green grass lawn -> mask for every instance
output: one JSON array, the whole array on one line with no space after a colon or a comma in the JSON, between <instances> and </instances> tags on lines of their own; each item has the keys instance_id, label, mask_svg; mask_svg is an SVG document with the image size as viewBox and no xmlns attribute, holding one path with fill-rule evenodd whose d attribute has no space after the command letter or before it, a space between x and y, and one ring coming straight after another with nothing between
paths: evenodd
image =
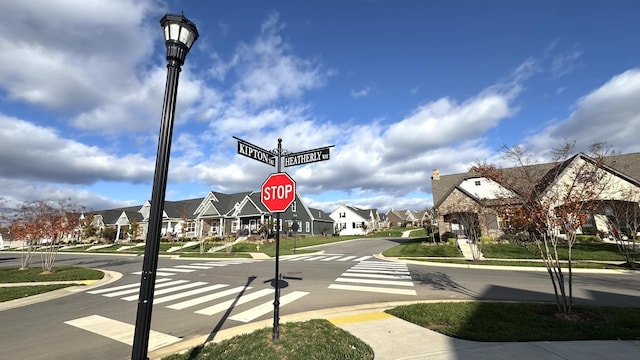
<instances>
[{"instance_id":1,"label":"green grass lawn","mask_svg":"<svg viewBox=\"0 0 640 360\"><path fill-rule=\"evenodd\" d=\"M484 266L490 265L497 266L526 267L539 267L543 268L547 265L542 261L524 260L502 260L488 259L476 261L459 258L447 258L411 257L404 257L404 259L416 261L431 262L450 264L477 265ZM571 268L592 269L628 270L629 268L621 265L598 262L586 261L574 261ZM566 263L563 268L567 267Z\"/></svg>"},{"instance_id":2,"label":"green grass lawn","mask_svg":"<svg viewBox=\"0 0 640 360\"><path fill-rule=\"evenodd\" d=\"M394 247L383 252L383 255L389 257L463 257L457 246L449 244L439 243L436 244L422 241L422 239L414 239Z\"/></svg>"},{"instance_id":3,"label":"green grass lawn","mask_svg":"<svg viewBox=\"0 0 640 360\"><path fill-rule=\"evenodd\" d=\"M424 239L413 239L383 252L383 256L396 257L409 257L413 258L426 257L461 257L462 255L457 249L455 245L445 245L441 243L437 245L424 241ZM615 244L601 243L575 243L572 248L572 260L577 261L601 261L620 262L624 260ZM524 245L487 243L482 245L482 252L485 258L494 259L529 259L536 260L540 259L536 245L532 243ZM568 260L568 248L564 243L558 246L559 256L561 260ZM594 265L579 265L583 267L598 267ZM477 263L489 264L489 261L483 261Z\"/></svg>"},{"instance_id":4,"label":"green grass lawn","mask_svg":"<svg viewBox=\"0 0 640 360\"><path fill-rule=\"evenodd\" d=\"M279 325L279 335L277 343L272 342L272 328L265 328L216 343L212 343L202 348L195 348L191 351L184 354L178 354L163 358L163 360L209 360L234 360L238 359L251 360L307 360L316 359L373 360L374 356L373 350L366 344L349 333L335 326L326 320L311 320L306 322L286 323Z\"/></svg>"},{"instance_id":5,"label":"green grass lawn","mask_svg":"<svg viewBox=\"0 0 640 360\"><path fill-rule=\"evenodd\" d=\"M101 279L104 275L101 271L92 269L73 267L54 267L52 272L48 273L43 273L41 268L33 268L22 270L14 268L0 268L0 283L24 283L54 281L72 281L95 280ZM50 285L18 286L8 287L0 287L0 302L9 301L43 293L74 285L76 284L52 284Z\"/></svg>"},{"instance_id":6,"label":"green grass lawn","mask_svg":"<svg viewBox=\"0 0 640 360\"><path fill-rule=\"evenodd\" d=\"M527 247L510 244L493 244L489 243L482 245L482 251L483 255L487 258L506 259L539 259L535 252L532 251Z\"/></svg>"},{"instance_id":7,"label":"green grass lawn","mask_svg":"<svg viewBox=\"0 0 640 360\"><path fill-rule=\"evenodd\" d=\"M75 285L71 284L53 284L51 285L27 286L5 287L0 287L0 302L9 301L26 297L40 294Z\"/></svg>"},{"instance_id":8,"label":"green grass lawn","mask_svg":"<svg viewBox=\"0 0 640 360\"><path fill-rule=\"evenodd\" d=\"M424 303L398 307L388 310L390 314L421 326L456 338L479 341L550 341L573 340L640 340L640 308L594 307L579 306L574 308L574 317L564 318L556 315L557 311L555 304L507 303L461 302L451 303Z\"/></svg>"},{"instance_id":9,"label":"green grass lawn","mask_svg":"<svg viewBox=\"0 0 640 360\"><path fill-rule=\"evenodd\" d=\"M0 268L0 283L42 282L43 281L71 281L94 280L102 279L104 275L103 272L92 269L76 267L54 267L50 273L44 273L41 267L35 267L23 270L15 268Z\"/></svg>"}]
</instances>

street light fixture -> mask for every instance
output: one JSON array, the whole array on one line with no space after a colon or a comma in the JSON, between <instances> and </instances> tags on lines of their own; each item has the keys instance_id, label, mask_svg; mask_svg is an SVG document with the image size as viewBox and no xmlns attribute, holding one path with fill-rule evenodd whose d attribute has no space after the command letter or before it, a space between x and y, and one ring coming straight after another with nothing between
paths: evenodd
<instances>
[{"instance_id":1,"label":"street light fixture","mask_svg":"<svg viewBox=\"0 0 640 360\"><path fill-rule=\"evenodd\" d=\"M150 213L145 248L133 344L132 355L132 360L147 360L147 356L156 274L160 243L163 208L165 198L172 134L176 103L179 74L187 54L199 35L195 24L190 21L181 14L166 14L160 21L165 37L167 65L167 74L163 105L162 115L152 192Z\"/></svg>"}]
</instances>

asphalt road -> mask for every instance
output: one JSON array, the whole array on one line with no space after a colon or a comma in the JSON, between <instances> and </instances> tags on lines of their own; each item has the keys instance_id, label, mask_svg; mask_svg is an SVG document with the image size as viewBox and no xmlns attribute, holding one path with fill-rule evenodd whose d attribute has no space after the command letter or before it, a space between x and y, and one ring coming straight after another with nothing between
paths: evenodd
<instances>
[{"instance_id":1,"label":"asphalt road","mask_svg":"<svg viewBox=\"0 0 640 360\"><path fill-rule=\"evenodd\" d=\"M282 257L279 266L282 276L280 300L280 316L322 309L377 303L434 300L499 300L554 301L548 273L541 271L496 270L411 264L381 260L373 256L403 240L370 239L343 242L315 247L319 254ZM137 299L142 261L142 256L59 254L56 265L83 266L118 272L123 275L117 282L42 303L0 311L0 358L50 359L125 359L130 357L132 333L136 318ZM206 335L213 339L219 331L252 322L273 319L275 260L240 260L180 259L161 257L159 262L152 320L150 346L160 346L175 342L179 343ZM574 296L576 303L595 305L636 306L640 303L640 279L636 274L613 273L575 273L574 278ZM20 254L0 253L0 266L18 266Z\"/></svg>"}]
</instances>

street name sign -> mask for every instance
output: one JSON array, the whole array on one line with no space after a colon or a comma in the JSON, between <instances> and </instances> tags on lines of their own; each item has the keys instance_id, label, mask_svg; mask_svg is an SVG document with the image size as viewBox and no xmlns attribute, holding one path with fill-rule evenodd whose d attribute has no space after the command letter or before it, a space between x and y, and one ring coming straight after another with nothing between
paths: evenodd
<instances>
[{"instance_id":1,"label":"street name sign","mask_svg":"<svg viewBox=\"0 0 640 360\"><path fill-rule=\"evenodd\" d=\"M263 184L261 188L261 203L271 212L277 212L275 213L284 212L292 204L295 199L295 181L286 173L274 173L276 174L271 174Z\"/></svg>"},{"instance_id":2,"label":"street name sign","mask_svg":"<svg viewBox=\"0 0 640 360\"><path fill-rule=\"evenodd\" d=\"M330 158L330 147L324 147L315 149L298 152L285 155L284 162L284 166L286 167L305 164L322 161L329 160Z\"/></svg>"},{"instance_id":3,"label":"street name sign","mask_svg":"<svg viewBox=\"0 0 640 360\"><path fill-rule=\"evenodd\" d=\"M240 139L236 138L238 140L237 147L237 153L239 154L272 166L276 166L276 156L269 151Z\"/></svg>"}]
</instances>

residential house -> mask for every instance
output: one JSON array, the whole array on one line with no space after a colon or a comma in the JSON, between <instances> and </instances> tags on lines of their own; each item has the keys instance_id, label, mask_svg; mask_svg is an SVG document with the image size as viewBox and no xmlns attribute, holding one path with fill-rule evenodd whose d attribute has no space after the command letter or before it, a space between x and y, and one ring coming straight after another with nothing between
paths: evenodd
<instances>
[{"instance_id":1,"label":"residential house","mask_svg":"<svg viewBox=\"0 0 640 360\"><path fill-rule=\"evenodd\" d=\"M388 219L390 225L398 227L415 226L421 226L425 223L432 220L428 211L426 210L396 210L392 209L387 212L386 216Z\"/></svg>"},{"instance_id":2,"label":"residential house","mask_svg":"<svg viewBox=\"0 0 640 360\"><path fill-rule=\"evenodd\" d=\"M390 209L386 214L386 216L390 225L391 226L398 227L402 227L406 226L407 219L406 218L406 214L409 210L398 210Z\"/></svg>"},{"instance_id":3,"label":"residential house","mask_svg":"<svg viewBox=\"0 0 640 360\"><path fill-rule=\"evenodd\" d=\"M363 235L370 232L386 228L388 226L388 222L385 216L380 214L377 209L361 209L357 207L344 204L341 205L329 215L335 224L334 231L342 235Z\"/></svg>"},{"instance_id":4,"label":"residential house","mask_svg":"<svg viewBox=\"0 0 640 360\"><path fill-rule=\"evenodd\" d=\"M509 189L494 181L471 172L458 174L440 175L438 170L434 168L431 179L434 208L438 216L437 222L440 233L449 232L460 233L464 232L464 222L461 217L471 214L480 215L483 221L478 221L482 234L494 238L501 235L508 226L500 217L495 210L498 199L509 198L509 192L514 191L523 194L531 193L532 189L524 188L525 184L520 184L519 188ZM603 203L614 201L631 201L640 202L638 199L629 199L628 193L640 193L640 153L632 153L605 157L605 165L600 169L603 173L602 181L612 185L607 190L600 194L598 199ZM581 152L563 162L538 164L528 166L528 172L532 178L529 184L535 184L543 193L556 184L542 179L554 179L558 182L566 181L571 169L577 169L583 166L593 166L595 160ZM606 214L592 213L588 223L602 231L607 232L606 226L603 221L597 220ZM500 170L506 178L513 177L518 168L506 168ZM622 193L620 189L630 190ZM551 174L560 174L560 176L551 176ZM555 203L556 207L563 205ZM605 207L600 210L606 212Z\"/></svg>"},{"instance_id":5,"label":"residential house","mask_svg":"<svg viewBox=\"0 0 640 360\"><path fill-rule=\"evenodd\" d=\"M260 201L260 192L245 192L230 194L211 191L205 197L176 201L165 201L162 220L161 237L185 237L189 238L220 237L231 235L257 233L261 224L275 221L277 214L270 213ZM107 227L116 228L116 239L126 239L130 228L135 223L138 229L136 238L146 238L147 228L151 206L148 200L143 205L124 208L112 209L94 212L94 224L100 231ZM281 225L281 231L285 229L296 221L298 225L297 233L301 235L308 235L327 234L333 227L333 222L328 214L318 209L308 208L297 193L296 198L290 207L285 212L280 213Z\"/></svg>"}]
</instances>

